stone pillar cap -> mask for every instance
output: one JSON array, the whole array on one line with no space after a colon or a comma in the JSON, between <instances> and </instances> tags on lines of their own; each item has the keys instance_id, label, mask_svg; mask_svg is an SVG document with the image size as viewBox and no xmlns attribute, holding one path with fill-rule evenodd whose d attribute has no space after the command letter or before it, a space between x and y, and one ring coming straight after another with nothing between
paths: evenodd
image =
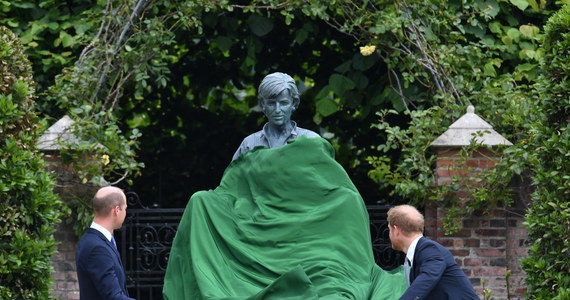
<instances>
[{"instance_id":1,"label":"stone pillar cap","mask_svg":"<svg viewBox=\"0 0 570 300\"><path fill-rule=\"evenodd\" d=\"M441 135L430 144L430 146L437 147L459 147L468 146L472 144L481 144L486 146L507 145L511 145L513 144L494 130L492 126L485 121L480 117L474 113L475 109L473 105L469 105L467 109L467 113L460 118L451 125L446 132Z\"/></svg>"},{"instance_id":2,"label":"stone pillar cap","mask_svg":"<svg viewBox=\"0 0 570 300\"><path fill-rule=\"evenodd\" d=\"M59 120L47 129L43 134L37 141L37 148L40 150L60 150L64 147L63 143L76 143L80 141L71 131L72 126L74 122L69 116L65 115Z\"/></svg>"},{"instance_id":3,"label":"stone pillar cap","mask_svg":"<svg viewBox=\"0 0 570 300\"><path fill-rule=\"evenodd\" d=\"M72 131L72 126L75 122L68 115L64 115L63 117L47 129L43 134L37 141L36 145L38 149L43 151L50 150L60 150L64 148L69 145L78 144L80 141L77 136L74 135ZM97 144L96 148L103 147L101 144Z\"/></svg>"}]
</instances>

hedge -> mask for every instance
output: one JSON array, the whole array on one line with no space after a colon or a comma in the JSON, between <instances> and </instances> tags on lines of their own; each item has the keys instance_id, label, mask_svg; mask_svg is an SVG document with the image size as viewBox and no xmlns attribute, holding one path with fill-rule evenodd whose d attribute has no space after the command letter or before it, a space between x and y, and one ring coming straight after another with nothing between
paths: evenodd
<instances>
[{"instance_id":1,"label":"hedge","mask_svg":"<svg viewBox=\"0 0 570 300\"><path fill-rule=\"evenodd\" d=\"M7 27L0 27L0 92L0 266L0 299L50 299L51 271L50 259L55 250L56 243L53 234L55 224L59 222L61 208L59 199L53 192L55 182L46 169L42 156L34 147L40 132L39 120L35 111L35 85L32 75L31 66L17 37Z\"/></svg>"}]
</instances>

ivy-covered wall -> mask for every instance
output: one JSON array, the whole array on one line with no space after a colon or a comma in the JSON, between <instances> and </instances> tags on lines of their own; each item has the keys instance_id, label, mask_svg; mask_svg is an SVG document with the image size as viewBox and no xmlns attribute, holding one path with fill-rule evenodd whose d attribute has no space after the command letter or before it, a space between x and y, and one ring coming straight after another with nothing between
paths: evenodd
<instances>
[{"instance_id":1,"label":"ivy-covered wall","mask_svg":"<svg viewBox=\"0 0 570 300\"><path fill-rule=\"evenodd\" d=\"M30 64L18 39L9 29L0 26L0 208L0 281L0 299L50 299L51 270L50 259L55 249L54 226L59 220L61 208L59 199L53 192L55 184L47 170L41 156L34 147L40 130L39 122L35 110L35 87Z\"/></svg>"}]
</instances>

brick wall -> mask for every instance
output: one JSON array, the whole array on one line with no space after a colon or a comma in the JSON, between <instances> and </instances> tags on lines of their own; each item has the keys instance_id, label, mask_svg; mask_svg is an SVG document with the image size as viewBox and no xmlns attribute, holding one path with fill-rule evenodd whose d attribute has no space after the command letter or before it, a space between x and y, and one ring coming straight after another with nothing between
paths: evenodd
<instances>
[{"instance_id":1,"label":"brick wall","mask_svg":"<svg viewBox=\"0 0 570 300\"><path fill-rule=\"evenodd\" d=\"M497 208L492 210L487 214L474 214L463 218L460 230L454 234L446 235L442 229L442 219L448 211L434 202L428 202L425 210L426 226L426 235L447 247L453 254L458 262L470 279L477 293L482 297L484 289L490 289L492 293L492 299L508 299L513 300L524 299L525 285L524 281L525 273L520 266L521 259L527 255L528 247L526 238L528 234L523 224L524 218L524 209L518 205L511 207L505 207L499 204ZM466 160L461 160L458 156L459 150L439 150L436 167L438 185L449 184L452 180L452 176L460 176L464 178L475 176L482 171L494 167L498 160L491 151L485 150L476 153ZM459 191L458 195L465 201L469 201L467 194ZM511 273L507 287L506 273L508 269Z\"/></svg>"},{"instance_id":2,"label":"brick wall","mask_svg":"<svg viewBox=\"0 0 570 300\"><path fill-rule=\"evenodd\" d=\"M53 283L52 288L52 296L59 300L79 300L79 287L77 277L75 262L75 251L77 242L77 238L69 226L64 226L64 224L58 224L55 237L58 242L57 251L52 258L52 266L54 267L54 271L52 274Z\"/></svg>"},{"instance_id":3,"label":"brick wall","mask_svg":"<svg viewBox=\"0 0 570 300\"><path fill-rule=\"evenodd\" d=\"M71 225L62 223L56 225L56 231L54 234L57 244L57 250L52 257L51 263L54 269L52 276L53 281L52 288L52 296L59 300L74 300L79 299L79 288L76 271L75 260L75 252L78 238L75 234ZM54 173L57 177L57 185L55 191L60 197L64 201L79 197L83 199L90 199L94 194L96 187L81 183L77 178L74 171L70 166L63 163L59 155L58 151L45 152L44 159L47 162L48 170Z\"/></svg>"}]
</instances>

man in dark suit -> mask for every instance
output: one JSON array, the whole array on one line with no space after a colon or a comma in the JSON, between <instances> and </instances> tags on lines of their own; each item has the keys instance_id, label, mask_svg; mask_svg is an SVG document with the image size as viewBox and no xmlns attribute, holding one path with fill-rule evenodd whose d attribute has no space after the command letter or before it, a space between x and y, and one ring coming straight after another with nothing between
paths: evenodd
<instances>
[{"instance_id":1,"label":"man in dark suit","mask_svg":"<svg viewBox=\"0 0 570 300\"><path fill-rule=\"evenodd\" d=\"M423 215L413 206L405 205L392 207L388 212L389 234L393 249L406 253L406 260L404 266L409 287L399 300L417 299L436 300L452 299L457 300L479 300L468 278L458 265L449 250L436 242L423 237L424 221Z\"/></svg>"},{"instance_id":2,"label":"man in dark suit","mask_svg":"<svg viewBox=\"0 0 570 300\"><path fill-rule=\"evenodd\" d=\"M129 296L126 287L126 277L113 235L113 231L121 227L126 216L126 196L121 189L109 186L98 190L93 200L94 219L88 231L83 235L78 244L76 252L76 262L80 291L80 300L135 300Z\"/></svg>"}]
</instances>

